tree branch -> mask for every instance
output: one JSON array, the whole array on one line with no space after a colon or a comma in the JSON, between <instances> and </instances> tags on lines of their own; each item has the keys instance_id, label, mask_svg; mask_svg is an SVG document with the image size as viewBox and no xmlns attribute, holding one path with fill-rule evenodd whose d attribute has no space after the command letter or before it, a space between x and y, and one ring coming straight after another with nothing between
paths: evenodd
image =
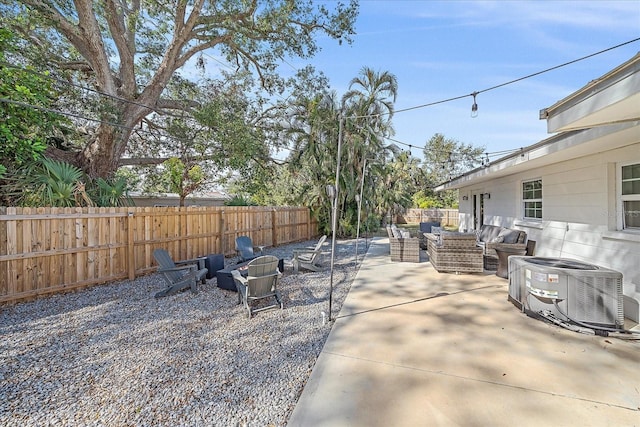
<instances>
[{"instance_id":1,"label":"tree branch","mask_svg":"<svg viewBox=\"0 0 640 427\"><path fill-rule=\"evenodd\" d=\"M194 108L197 108L201 106L199 102L191 100L180 100L164 99L160 99L157 103L157 107L163 109L168 109L188 111Z\"/></svg>"},{"instance_id":2,"label":"tree branch","mask_svg":"<svg viewBox=\"0 0 640 427\"><path fill-rule=\"evenodd\" d=\"M120 92L124 94L132 94L136 93L136 85L134 65L135 46L131 38L133 33L127 30L125 19L125 9L123 5L117 4L112 0L106 0L105 5L106 19L114 42L119 55L120 64L119 69L119 78L122 85Z\"/></svg>"},{"instance_id":3,"label":"tree branch","mask_svg":"<svg viewBox=\"0 0 640 427\"><path fill-rule=\"evenodd\" d=\"M77 25L71 22L56 9L51 3L39 0L22 0L22 3L40 12L46 19L50 20L52 25L60 31L79 51L86 59L89 54L89 50L81 34Z\"/></svg>"}]
</instances>

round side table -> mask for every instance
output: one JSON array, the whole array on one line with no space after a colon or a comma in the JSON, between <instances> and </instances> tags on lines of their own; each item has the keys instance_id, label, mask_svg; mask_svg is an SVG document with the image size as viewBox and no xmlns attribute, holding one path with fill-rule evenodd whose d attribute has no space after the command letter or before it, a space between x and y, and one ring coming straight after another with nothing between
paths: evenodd
<instances>
[{"instance_id":1,"label":"round side table","mask_svg":"<svg viewBox=\"0 0 640 427\"><path fill-rule=\"evenodd\" d=\"M512 255L517 255L522 256L526 254L526 249L506 248L495 248L498 258L498 265L496 275L502 278L508 279L508 257Z\"/></svg>"}]
</instances>

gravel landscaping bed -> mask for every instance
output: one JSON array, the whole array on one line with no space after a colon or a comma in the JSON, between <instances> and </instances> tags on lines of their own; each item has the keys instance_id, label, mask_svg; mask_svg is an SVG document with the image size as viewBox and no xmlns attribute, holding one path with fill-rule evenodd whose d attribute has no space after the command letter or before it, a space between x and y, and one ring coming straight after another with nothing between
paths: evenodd
<instances>
[{"instance_id":1,"label":"gravel landscaping bed","mask_svg":"<svg viewBox=\"0 0 640 427\"><path fill-rule=\"evenodd\" d=\"M153 295L165 286L157 274L13 305L0 306L0 426L282 426L286 424L331 328L331 323L323 324L322 312L327 313L330 277L330 238L324 248L324 271L294 273L289 266L278 284L285 308L258 312L249 320L246 311L237 302L237 293L217 288L215 278L200 286L197 295L188 291L156 300ZM341 240L336 243L333 302L333 315L337 315L357 272L355 261L355 240ZM290 261L293 248L313 246L316 240L264 250L268 253ZM358 248L360 261L367 248L362 238ZM235 259L226 259L226 266L234 263Z\"/></svg>"}]
</instances>

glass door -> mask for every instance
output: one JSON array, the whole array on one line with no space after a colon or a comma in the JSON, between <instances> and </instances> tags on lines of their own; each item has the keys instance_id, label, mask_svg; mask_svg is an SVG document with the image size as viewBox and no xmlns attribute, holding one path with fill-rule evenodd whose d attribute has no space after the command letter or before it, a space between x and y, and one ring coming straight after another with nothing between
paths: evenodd
<instances>
[{"instance_id":1,"label":"glass door","mask_svg":"<svg viewBox=\"0 0 640 427\"><path fill-rule=\"evenodd\" d=\"M472 194L472 222L474 230L479 230L484 223L484 194L479 192Z\"/></svg>"}]
</instances>

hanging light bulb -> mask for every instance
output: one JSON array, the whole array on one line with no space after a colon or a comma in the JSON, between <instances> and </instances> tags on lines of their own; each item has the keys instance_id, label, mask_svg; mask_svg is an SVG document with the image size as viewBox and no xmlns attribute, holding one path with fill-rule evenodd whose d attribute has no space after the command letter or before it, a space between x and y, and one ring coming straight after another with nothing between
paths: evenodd
<instances>
[{"instance_id":1,"label":"hanging light bulb","mask_svg":"<svg viewBox=\"0 0 640 427\"><path fill-rule=\"evenodd\" d=\"M473 98L473 102L471 110L471 117L474 118L478 116L478 106L476 102L476 97L478 93L477 92L473 92L472 94Z\"/></svg>"}]
</instances>

